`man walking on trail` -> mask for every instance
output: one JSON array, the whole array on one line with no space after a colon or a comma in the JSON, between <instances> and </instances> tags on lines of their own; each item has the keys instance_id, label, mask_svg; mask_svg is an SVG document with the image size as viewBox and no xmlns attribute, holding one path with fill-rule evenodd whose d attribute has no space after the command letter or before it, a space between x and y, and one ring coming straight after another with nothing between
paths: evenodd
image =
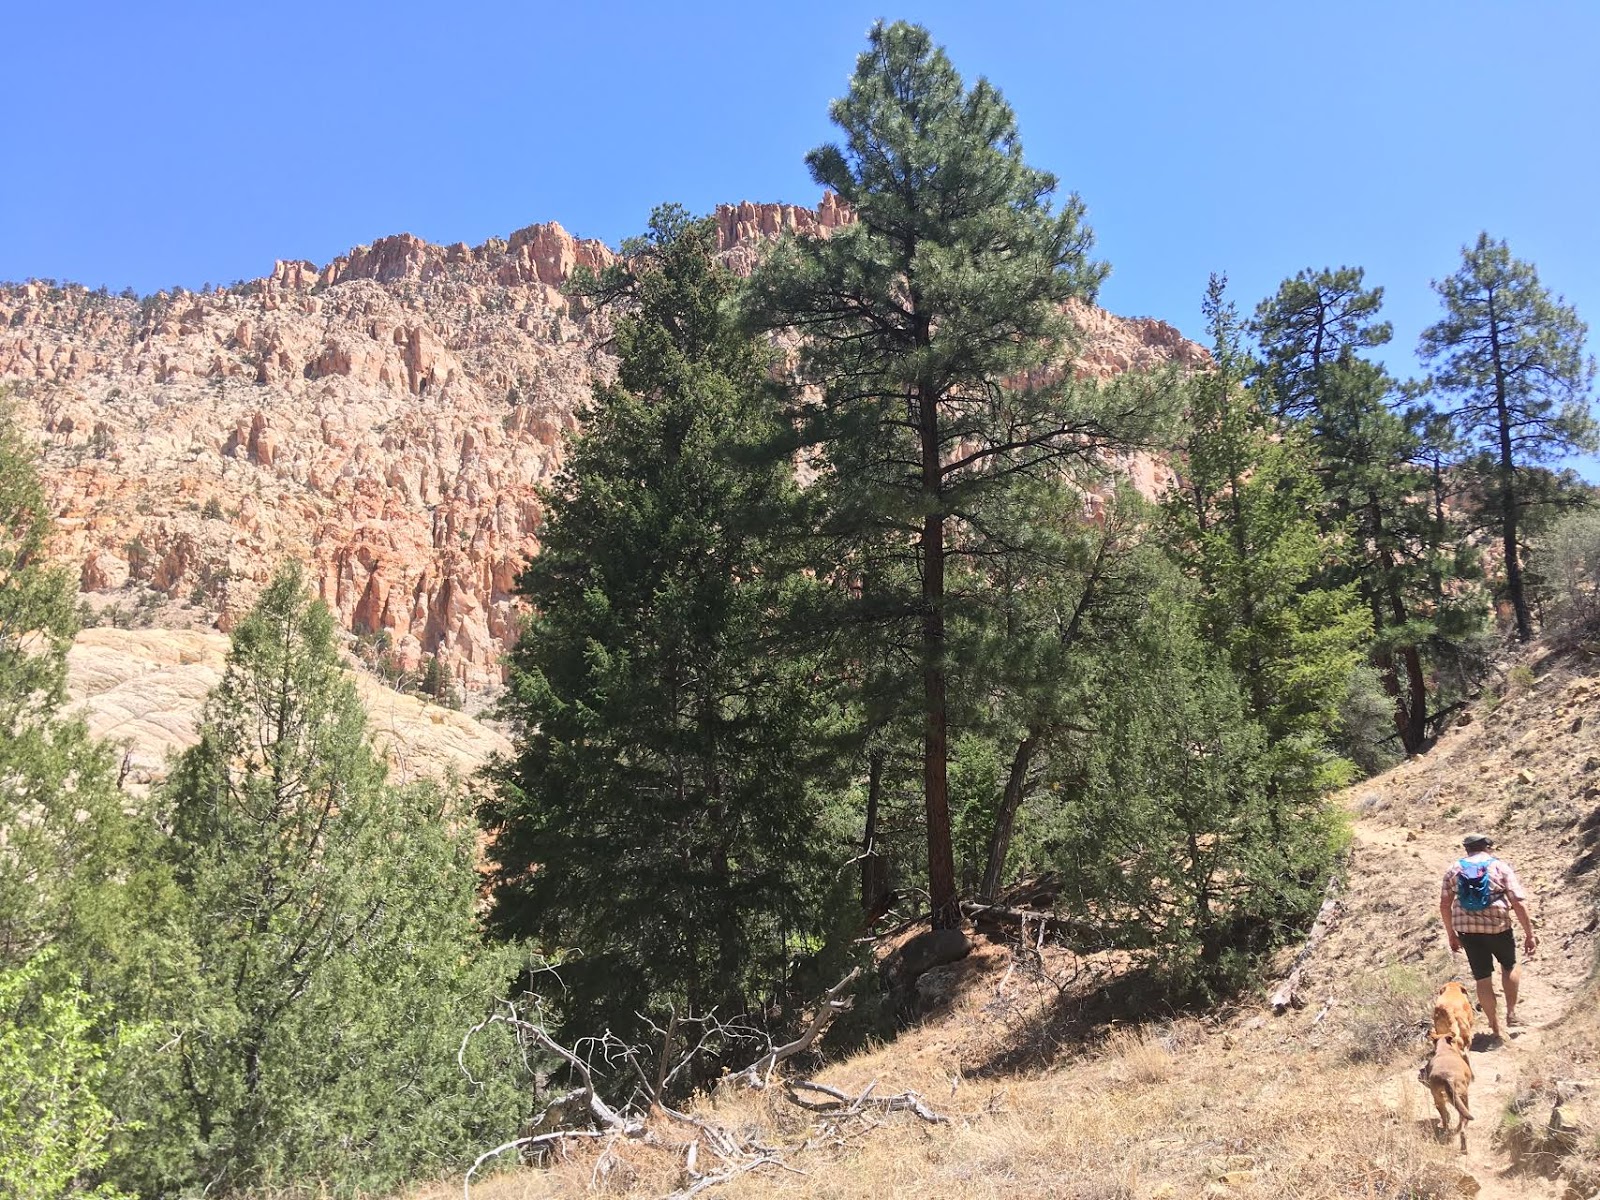
<instances>
[{"instance_id":1,"label":"man walking on trail","mask_svg":"<svg viewBox=\"0 0 1600 1200\"><path fill-rule=\"evenodd\" d=\"M1499 961L1506 1004L1506 1029L1515 1024L1520 977L1511 920L1514 914L1523 932L1523 952L1531 959L1538 943L1526 905L1526 894L1512 866L1490 855L1494 843L1488 835L1473 832L1462 839L1466 855L1444 873L1439 909L1452 953L1465 949L1481 1008L1488 1020L1492 1038L1502 1037L1492 976L1495 962Z\"/></svg>"}]
</instances>

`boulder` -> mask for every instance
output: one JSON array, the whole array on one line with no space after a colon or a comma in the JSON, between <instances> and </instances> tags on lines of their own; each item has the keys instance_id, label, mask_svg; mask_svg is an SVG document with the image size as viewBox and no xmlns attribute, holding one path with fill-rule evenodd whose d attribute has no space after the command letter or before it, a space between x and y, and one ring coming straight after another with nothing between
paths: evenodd
<instances>
[{"instance_id":1,"label":"boulder","mask_svg":"<svg viewBox=\"0 0 1600 1200\"><path fill-rule=\"evenodd\" d=\"M963 931L956 929L933 929L918 933L901 946L885 963L887 973L899 986L910 987L929 970L963 959L971 950L972 944Z\"/></svg>"}]
</instances>

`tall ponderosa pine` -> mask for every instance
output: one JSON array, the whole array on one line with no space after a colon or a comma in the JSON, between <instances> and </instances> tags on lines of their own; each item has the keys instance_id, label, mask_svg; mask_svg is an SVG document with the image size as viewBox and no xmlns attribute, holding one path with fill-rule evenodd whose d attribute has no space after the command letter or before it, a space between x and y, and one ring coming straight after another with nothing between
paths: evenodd
<instances>
[{"instance_id":1,"label":"tall ponderosa pine","mask_svg":"<svg viewBox=\"0 0 1600 1200\"><path fill-rule=\"evenodd\" d=\"M1114 413L1057 369L1067 356L1071 331L1061 304L1070 297L1092 297L1107 268L1089 258L1092 238L1075 195L1055 210L1056 179L1025 164L1013 112L993 86L981 79L969 89L925 30L912 24L878 24L845 95L831 107L844 142L817 148L807 158L814 179L845 200L857 219L826 239L799 239L780 248L758 273L755 308L762 323L802 334L802 371L821 391L799 414L801 443L815 449L827 536L875 540L909 560L900 576L916 582L885 606L889 622L916 625L923 732L923 786L933 923L949 927L959 922L948 793L952 652L947 635L952 605L964 598L948 588L953 558L977 554L998 532L984 525L983 510L1020 481L1063 471L1071 460L1090 457L1129 413Z\"/></svg>"},{"instance_id":2,"label":"tall ponderosa pine","mask_svg":"<svg viewBox=\"0 0 1600 1200\"><path fill-rule=\"evenodd\" d=\"M298 566L281 570L236 630L223 679L207 702L198 745L183 753L166 788L172 831L169 857L186 904L189 976L156 1014L173 1027L173 1043L153 1061L144 1099L145 1128L130 1138L129 1172L146 1192L204 1185L217 1190L315 1183L339 1193L386 1186L422 1164L451 1164L481 1139L514 1127L524 1109L510 1062L497 1063L495 1096L474 1095L454 1063L460 1034L509 982L505 970L474 951L476 877L471 840L434 786L390 786L353 684L340 668L331 614L306 594Z\"/></svg>"},{"instance_id":3,"label":"tall ponderosa pine","mask_svg":"<svg viewBox=\"0 0 1600 1200\"><path fill-rule=\"evenodd\" d=\"M1437 529L1428 501L1430 485L1415 427L1418 416L1397 409L1398 388L1381 367L1360 357L1359 350L1388 342L1389 325L1377 321L1383 290L1366 288L1360 269L1303 271L1258 307L1252 327L1266 356L1261 376L1272 410L1286 415L1307 443L1324 498L1319 510L1322 532L1343 538L1344 549L1319 582L1334 586L1354 582L1371 617L1375 637L1371 657L1393 705L1397 734L1406 754L1421 752L1426 742L1430 689L1429 651L1447 658L1472 631L1482 606L1473 602L1477 592L1455 579L1447 590L1434 576L1442 569L1441 549L1448 532Z\"/></svg>"},{"instance_id":4,"label":"tall ponderosa pine","mask_svg":"<svg viewBox=\"0 0 1600 1200\"><path fill-rule=\"evenodd\" d=\"M490 840L493 932L570 952L554 1002L575 1032L637 1032L642 1015L750 1012L781 980L787 957L827 928L823 896L828 884L811 773L818 743L817 685L803 656L774 637L774 616L789 607L788 589L804 586L781 553L794 496L793 467L765 452L777 434L778 403L764 346L737 329L729 305L739 281L714 263L716 228L669 206L654 213L648 235L626 245L623 261L587 290L615 307L616 381L596 388L562 473L549 495L539 553L519 581L534 614L513 652L505 712L516 723L516 752L498 768L496 792L480 809Z\"/></svg>"},{"instance_id":5,"label":"tall ponderosa pine","mask_svg":"<svg viewBox=\"0 0 1600 1200\"><path fill-rule=\"evenodd\" d=\"M1469 462L1493 488L1504 557L1507 593L1514 610L1517 636L1530 641L1534 630L1522 572L1520 532L1526 509L1539 498L1529 483L1528 468L1570 453L1595 450L1598 443L1588 392L1595 366L1583 353L1587 328L1575 311L1541 284L1533 265L1511 257L1507 244L1482 233L1474 246L1463 248L1463 264L1455 274L1434 283L1446 313L1443 319L1422 333L1418 353L1425 362L1436 364L1431 385L1447 399L1444 409L1475 456Z\"/></svg>"}]
</instances>

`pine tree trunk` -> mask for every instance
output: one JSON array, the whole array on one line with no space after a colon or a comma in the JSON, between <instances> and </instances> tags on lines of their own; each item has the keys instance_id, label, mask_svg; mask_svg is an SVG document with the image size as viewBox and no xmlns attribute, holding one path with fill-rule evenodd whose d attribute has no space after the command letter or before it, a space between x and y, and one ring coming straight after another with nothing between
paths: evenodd
<instances>
[{"instance_id":1,"label":"pine tree trunk","mask_svg":"<svg viewBox=\"0 0 1600 1200\"><path fill-rule=\"evenodd\" d=\"M946 693L944 587L945 562L944 515L941 510L942 480L937 404L929 388L920 387L915 391L920 429L924 502L927 507L922 534L923 673L925 717L924 762L925 817L927 829L929 889L933 929L960 927L961 918L955 880L947 782L948 720ZM925 321L919 331L919 342L926 345L928 333Z\"/></svg>"},{"instance_id":2,"label":"pine tree trunk","mask_svg":"<svg viewBox=\"0 0 1600 1200\"><path fill-rule=\"evenodd\" d=\"M883 749L874 749L869 756L869 774L866 811L861 860L861 884L860 901L864 913L873 913L887 889L887 862L877 848L879 815L883 771L885 765Z\"/></svg>"},{"instance_id":3,"label":"pine tree trunk","mask_svg":"<svg viewBox=\"0 0 1600 1200\"><path fill-rule=\"evenodd\" d=\"M1404 663L1411 696L1406 729L1402 730L1402 740L1408 755L1421 753L1426 745L1427 706L1426 701L1426 678L1423 670L1419 648L1407 645L1400 654Z\"/></svg>"},{"instance_id":4,"label":"pine tree trunk","mask_svg":"<svg viewBox=\"0 0 1600 1200\"><path fill-rule=\"evenodd\" d=\"M958 928L961 918L956 891L947 783L947 704L946 695L944 597L944 530L942 517L932 513L925 518L922 542L924 555L923 606L923 667L925 702L924 781L928 852L929 893L934 928Z\"/></svg>"},{"instance_id":5,"label":"pine tree trunk","mask_svg":"<svg viewBox=\"0 0 1600 1200\"><path fill-rule=\"evenodd\" d=\"M1027 773L1030 768L1035 747L1035 734L1031 729L1016 748L989 843L986 868L979 891L979 898L985 902L992 902L999 889L1009 851L1015 819L1024 795Z\"/></svg>"},{"instance_id":6,"label":"pine tree trunk","mask_svg":"<svg viewBox=\"0 0 1600 1200\"><path fill-rule=\"evenodd\" d=\"M1416 645L1404 645L1398 651L1405 668L1408 697L1401 701L1396 677L1397 727L1405 753L1409 756L1423 752L1426 738L1427 687L1419 650ZM1409 614L1397 583L1394 555L1385 542L1381 507L1376 496L1369 493L1368 499L1372 533L1376 544L1380 546L1379 563L1391 621L1394 628L1403 628L1407 623ZM1374 633L1381 628L1376 602L1374 608ZM1392 655L1385 655L1391 674L1396 670Z\"/></svg>"}]
</instances>

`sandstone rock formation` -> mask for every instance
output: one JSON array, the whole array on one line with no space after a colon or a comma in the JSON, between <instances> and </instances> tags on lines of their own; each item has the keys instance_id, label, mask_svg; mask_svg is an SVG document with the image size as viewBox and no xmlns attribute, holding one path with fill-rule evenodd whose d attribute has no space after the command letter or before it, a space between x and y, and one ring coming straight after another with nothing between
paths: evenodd
<instances>
[{"instance_id":1,"label":"sandstone rock formation","mask_svg":"<svg viewBox=\"0 0 1600 1200\"><path fill-rule=\"evenodd\" d=\"M190 630L93 628L82 631L68 653L70 707L83 715L93 735L126 747L124 786L141 789L164 777L171 758L198 740L198 727L206 695L222 678L230 640L220 633ZM465 777L484 764L490 755L511 748L503 736L465 714L395 692L362 672L353 674L377 744L386 754L397 782L421 777L442 778L449 772Z\"/></svg>"},{"instance_id":2,"label":"sandstone rock formation","mask_svg":"<svg viewBox=\"0 0 1600 1200\"><path fill-rule=\"evenodd\" d=\"M227 631L286 555L302 559L343 626L356 635L386 635L398 664L413 670L436 654L467 690L492 686L517 627L516 574L538 548L539 486L550 482L593 380L608 373L605 319L567 304L559 288L577 267L600 269L614 257L608 248L551 224L535 225L476 247L434 245L405 233L357 248L324 266L283 260L266 277L224 289L133 298L42 282L0 287L0 387L9 384L39 435L44 475L60 530L55 552L74 569L85 592L106 595L137 586L204 607L218 629ZM1159 321L1129 321L1082 305L1074 312L1086 335L1078 370L1100 376L1167 363L1200 364L1205 352ZM725 260L748 271L764 241L788 232L823 236L851 219L831 196L816 210L777 204L723 206L715 212ZM1162 486L1158 465L1140 459L1123 465L1149 491Z\"/></svg>"}]
</instances>

